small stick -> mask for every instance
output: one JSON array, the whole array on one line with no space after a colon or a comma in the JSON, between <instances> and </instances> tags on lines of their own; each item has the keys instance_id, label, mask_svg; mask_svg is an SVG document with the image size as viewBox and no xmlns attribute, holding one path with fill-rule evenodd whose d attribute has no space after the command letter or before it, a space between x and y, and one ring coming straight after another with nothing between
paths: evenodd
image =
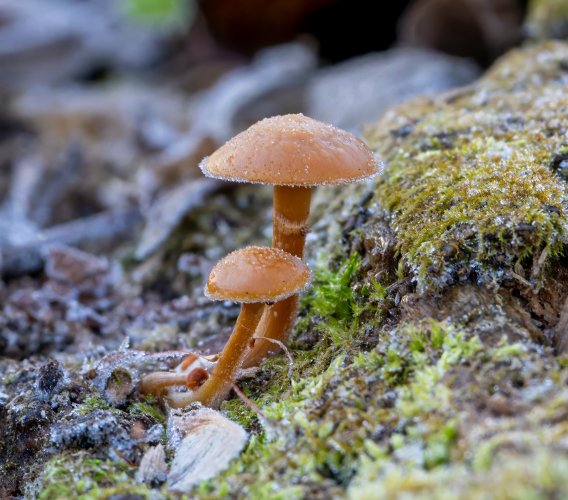
<instances>
[{"instance_id":1,"label":"small stick","mask_svg":"<svg viewBox=\"0 0 568 500\"><path fill-rule=\"evenodd\" d=\"M265 420L269 420L262 412L255 403L246 396L239 388L235 383L232 383L232 387L237 395L250 409L256 413L258 417Z\"/></svg>"},{"instance_id":2,"label":"small stick","mask_svg":"<svg viewBox=\"0 0 568 500\"><path fill-rule=\"evenodd\" d=\"M115 447L112 447L112 449L117 455L120 458L125 462L131 467L133 468L137 468L139 467L138 464L137 464L129 459L121 452Z\"/></svg>"},{"instance_id":3,"label":"small stick","mask_svg":"<svg viewBox=\"0 0 568 500\"><path fill-rule=\"evenodd\" d=\"M530 289L532 289L531 283L520 275L512 271L510 271L510 275L521 284L527 288Z\"/></svg>"},{"instance_id":4,"label":"small stick","mask_svg":"<svg viewBox=\"0 0 568 500\"><path fill-rule=\"evenodd\" d=\"M289 350L283 342L279 340L263 336L253 337L253 342L258 339L262 339L271 342L280 346L287 356L289 360L288 377L291 378L293 374L294 362L291 352Z\"/></svg>"}]
</instances>

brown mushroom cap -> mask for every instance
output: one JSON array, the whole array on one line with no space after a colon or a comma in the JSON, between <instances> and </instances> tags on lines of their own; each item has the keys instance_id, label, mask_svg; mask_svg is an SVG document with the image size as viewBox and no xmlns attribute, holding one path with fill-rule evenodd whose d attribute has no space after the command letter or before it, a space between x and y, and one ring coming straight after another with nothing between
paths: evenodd
<instances>
[{"instance_id":1,"label":"brown mushroom cap","mask_svg":"<svg viewBox=\"0 0 568 500\"><path fill-rule=\"evenodd\" d=\"M311 279L311 274L307 265L300 259L277 248L251 246L231 253L225 257L215 265L210 274L205 289L206 296L213 300L228 300L244 303L275 302L282 300L303 290L309 283Z\"/></svg>"},{"instance_id":2,"label":"brown mushroom cap","mask_svg":"<svg viewBox=\"0 0 568 500\"><path fill-rule=\"evenodd\" d=\"M371 150L359 139L350 133L300 114L289 114L265 119L253 125L227 142L210 156L201 162L200 167L206 176L239 182L262 183L277 185L300 186L311 186L327 184L340 184L370 177L378 173L378 164Z\"/></svg>"}]
</instances>

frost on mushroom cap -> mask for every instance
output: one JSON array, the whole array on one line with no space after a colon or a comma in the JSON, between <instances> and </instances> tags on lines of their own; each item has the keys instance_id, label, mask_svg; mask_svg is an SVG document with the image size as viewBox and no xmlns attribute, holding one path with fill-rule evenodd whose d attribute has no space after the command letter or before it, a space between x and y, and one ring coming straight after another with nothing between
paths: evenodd
<instances>
[{"instance_id":1,"label":"frost on mushroom cap","mask_svg":"<svg viewBox=\"0 0 568 500\"><path fill-rule=\"evenodd\" d=\"M265 119L253 125L227 142L209 157L201 161L200 168L206 176L239 182L262 183L277 185L300 186L312 186L326 184L339 184L367 178L378 173L378 164L371 150L359 139L350 133L300 114L289 114Z\"/></svg>"},{"instance_id":2,"label":"frost on mushroom cap","mask_svg":"<svg viewBox=\"0 0 568 500\"><path fill-rule=\"evenodd\" d=\"M231 253L225 257L215 265L210 274L205 289L206 296L213 300L228 300L244 303L273 302L282 300L303 290L309 283L311 279L311 274L307 265L300 259L277 248L251 246Z\"/></svg>"}]
</instances>

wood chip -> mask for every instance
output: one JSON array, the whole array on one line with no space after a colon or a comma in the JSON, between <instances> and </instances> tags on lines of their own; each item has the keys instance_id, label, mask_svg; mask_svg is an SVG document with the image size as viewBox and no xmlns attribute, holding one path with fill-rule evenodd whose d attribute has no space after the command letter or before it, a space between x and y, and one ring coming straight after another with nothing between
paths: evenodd
<instances>
[{"instance_id":1,"label":"wood chip","mask_svg":"<svg viewBox=\"0 0 568 500\"><path fill-rule=\"evenodd\" d=\"M142 483L151 483L155 481L165 481L167 471L166 458L164 447L160 444L156 446L152 447L147 450L141 460L137 471L135 475L135 481Z\"/></svg>"},{"instance_id":2,"label":"wood chip","mask_svg":"<svg viewBox=\"0 0 568 500\"><path fill-rule=\"evenodd\" d=\"M173 413L168 423L168 435L171 445L177 450L167 479L168 488L172 491L184 493L189 492L191 488L202 481L212 478L228 467L229 463L240 454L247 440L247 433L241 426L224 417L220 412L207 408L199 408L184 414Z\"/></svg>"}]
</instances>

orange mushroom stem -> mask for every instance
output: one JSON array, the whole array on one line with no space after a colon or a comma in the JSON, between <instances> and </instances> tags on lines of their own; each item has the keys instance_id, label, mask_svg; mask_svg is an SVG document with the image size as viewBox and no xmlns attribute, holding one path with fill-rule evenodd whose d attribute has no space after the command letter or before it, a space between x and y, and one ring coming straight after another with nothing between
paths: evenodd
<instances>
[{"instance_id":1,"label":"orange mushroom stem","mask_svg":"<svg viewBox=\"0 0 568 500\"><path fill-rule=\"evenodd\" d=\"M219 359L212 372L204 383L191 392L170 392L166 398L171 406L175 408L185 407L192 402L198 401L207 406L216 407L226 398L230 391L239 369L242 365L242 361L258 321L258 313L262 311L263 303L243 304L233 331Z\"/></svg>"},{"instance_id":2,"label":"orange mushroom stem","mask_svg":"<svg viewBox=\"0 0 568 500\"><path fill-rule=\"evenodd\" d=\"M153 372L145 376L141 381L140 390L142 394L151 394L157 397L164 395L174 387L186 387L193 390L200 386L209 376L209 373L215 365L216 356L209 357L200 356L194 353L189 353L175 369L175 371L168 372L164 371Z\"/></svg>"},{"instance_id":3,"label":"orange mushroom stem","mask_svg":"<svg viewBox=\"0 0 568 500\"><path fill-rule=\"evenodd\" d=\"M302 259L304 253L305 239L309 231L308 220L310 209L312 187L282 186L274 186L273 231L273 237L272 246L283 250Z\"/></svg>"},{"instance_id":4,"label":"orange mushroom stem","mask_svg":"<svg viewBox=\"0 0 568 500\"><path fill-rule=\"evenodd\" d=\"M243 363L243 368L249 368L257 366L265 359L275 353L280 352L281 348L275 342L271 342L271 340L285 343L295 320L298 307L298 296L293 296L282 301L272 305L267 306L263 309L253 338L254 342Z\"/></svg>"},{"instance_id":5,"label":"orange mushroom stem","mask_svg":"<svg viewBox=\"0 0 568 500\"><path fill-rule=\"evenodd\" d=\"M274 186L273 233L273 240L272 245L300 258L303 258L306 236L309 231L308 220L310 208L312 188L285 186ZM273 352L277 352L281 348L276 344L267 339L271 339L281 342L285 342L292 327L296 315L298 304L298 296L295 295L275 304L266 306L257 326L255 337L266 337L265 339L258 338L244 361L243 368L249 368L258 365Z\"/></svg>"},{"instance_id":6,"label":"orange mushroom stem","mask_svg":"<svg viewBox=\"0 0 568 500\"><path fill-rule=\"evenodd\" d=\"M186 384L189 389L195 390L203 384L210 376L208 371L201 367L197 367L188 373Z\"/></svg>"},{"instance_id":7,"label":"orange mushroom stem","mask_svg":"<svg viewBox=\"0 0 568 500\"><path fill-rule=\"evenodd\" d=\"M144 394L150 394L157 397L161 396L165 390L172 386L182 386L186 385L187 379L187 373L157 371L149 374L142 379L140 388L140 392Z\"/></svg>"}]
</instances>

